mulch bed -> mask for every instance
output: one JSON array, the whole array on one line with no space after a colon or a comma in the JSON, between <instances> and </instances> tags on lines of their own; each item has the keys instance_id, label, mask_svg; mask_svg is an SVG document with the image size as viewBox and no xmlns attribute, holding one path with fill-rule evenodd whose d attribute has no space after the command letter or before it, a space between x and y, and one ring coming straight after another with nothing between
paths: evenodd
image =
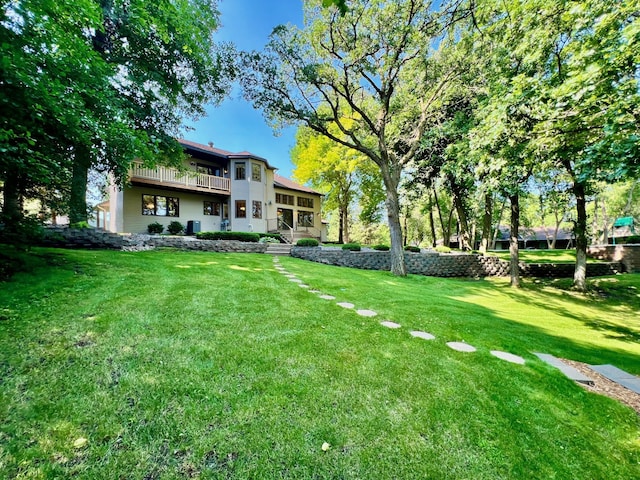
<instances>
[{"instance_id":1,"label":"mulch bed","mask_svg":"<svg viewBox=\"0 0 640 480\"><path fill-rule=\"evenodd\" d=\"M634 409L639 416L640 414L640 394L637 393L617 383L612 381L590 368L587 364L566 359L562 359L562 361L575 368L582 373L590 378L594 381L594 385L578 384L590 391L610 397Z\"/></svg>"}]
</instances>

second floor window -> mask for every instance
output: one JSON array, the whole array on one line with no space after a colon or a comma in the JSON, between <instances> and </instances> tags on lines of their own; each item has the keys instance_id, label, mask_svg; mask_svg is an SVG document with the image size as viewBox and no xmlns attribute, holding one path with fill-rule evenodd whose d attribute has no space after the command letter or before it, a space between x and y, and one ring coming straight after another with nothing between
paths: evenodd
<instances>
[{"instance_id":1,"label":"second floor window","mask_svg":"<svg viewBox=\"0 0 640 480\"><path fill-rule=\"evenodd\" d=\"M290 205L294 205L294 197L293 195L289 195L278 193L276 193L276 203Z\"/></svg>"},{"instance_id":2,"label":"second floor window","mask_svg":"<svg viewBox=\"0 0 640 480\"><path fill-rule=\"evenodd\" d=\"M311 198L302 197L298 197L298 206L300 207L309 208L313 208L314 204L313 199Z\"/></svg>"},{"instance_id":3,"label":"second floor window","mask_svg":"<svg viewBox=\"0 0 640 480\"><path fill-rule=\"evenodd\" d=\"M246 166L245 162L236 162L235 167L235 179L238 180L245 180L246 178Z\"/></svg>"},{"instance_id":4,"label":"second floor window","mask_svg":"<svg viewBox=\"0 0 640 480\"><path fill-rule=\"evenodd\" d=\"M252 169L252 181L255 181L260 182L261 180L261 167L260 165L256 163L252 163L251 165Z\"/></svg>"}]
</instances>

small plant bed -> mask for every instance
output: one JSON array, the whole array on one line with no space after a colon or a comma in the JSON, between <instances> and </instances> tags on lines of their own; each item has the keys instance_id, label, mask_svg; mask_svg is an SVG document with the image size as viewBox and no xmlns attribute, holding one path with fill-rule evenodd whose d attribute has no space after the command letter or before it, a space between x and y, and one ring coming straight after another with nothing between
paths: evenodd
<instances>
[{"instance_id":1,"label":"small plant bed","mask_svg":"<svg viewBox=\"0 0 640 480\"><path fill-rule=\"evenodd\" d=\"M260 238L260 234L256 233L246 232L238 232L216 231L209 232L200 232L196 233L196 238L200 240L233 240L247 242L258 242Z\"/></svg>"},{"instance_id":2,"label":"small plant bed","mask_svg":"<svg viewBox=\"0 0 640 480\"><path fill-rule=\"evenodd\" d=\"M619 294L640 289L640 275L613 276L599 288L610 293L597 301L553 286L524 281L524 289L512 290L506 280L475 281L416 276L395 277L383 272L334 267L282 256L277 264L332 300L320 298L278 273L269 255L162 251L123 252L34 249L38 261L24 260L31 268L0 285L0 413L2 420L0 471L2 478L476 478L636 478L640 453L638 417L633 410L610 398L590 393L539 360L530 352L544 352L588 364L612 364L632 374L640 374L638 307ZM525 365L510 364L489 354L496 349L524 357ZM477 348L472 354L453 350L446 343L463 341ZM412 330L434 333L435 340L410 336ZM370 319L357 314L366 308L378 314Z\"/></svg>"}]
</instances>

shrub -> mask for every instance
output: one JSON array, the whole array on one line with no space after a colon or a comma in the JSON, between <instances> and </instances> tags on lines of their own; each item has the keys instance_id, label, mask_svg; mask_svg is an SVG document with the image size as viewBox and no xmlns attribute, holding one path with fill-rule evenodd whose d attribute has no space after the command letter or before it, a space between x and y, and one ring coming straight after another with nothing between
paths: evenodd
<instances>
[{"instance_id":1,"label":"shrub","mask_svg":"<svg viewBox=\"0 0 640 480\"><path fill-rule=\"evenodd\" d=\"M258 242L261 236L257 233L245 232L236 232L216 231L211 232L200 232L196 233L196 238L203 240L235 240L245 242Z\"/></svg>"},{"instance_id":2,"label":"shrub","mask_svg":"<svg viewBox=\"0 0 640 480\"><path fill-rule=\"evenodd\" d=\"M164 226L158 222L154 222L154 223L149 224L147 228L149 234L160 234L164 231Z\"/></svg>"},{"instance_id":3,"label":"shrub","mask_svg":"<svg viewBox=\"0 0 640 480\"><path fill-rule=\"evenodd\" d=\"M434 250L439 253L449 253L451 252L451 248L447 246L441 245L437 245Z\"/></svg>"},{"instance_id":4,"label":"shrub","mask_svg":"<svg viewBox=\"0 0 640 480\"><path fill-rule=\"evenodd\" d=\"M172 221L168 226L167 229L169 233L173 235L177 235L183 232L184 231L184 227L180 222L176 221Z\"/></svg>"},{"instance_id":5,"label":"shrub","mask_svg":"<svg viewBox=\"0 0 640 480\"><path fill-rule=\"evenodd\" d=\"M404 248L405 251L415 253L420 253L421 250L420 247L415 246L411 245L406 245Z\"/></svg>"},{"instance_id":6,"label":"shrub","mask_svg":"<svg viewBox=\"0 0 640 480\"><path fill-rule=\"evenodd\" d=\"M280 234L276 233L258 233L260 239L267 238L271 238L276 240L279 242L281 241L281 237Z\"/></svg>"},{"instance_id":7,"label":"shrub","mask_svg":"<svg viewBox=\"0 0 640 480\"><path fill-rule=\"evenodd\" d=\"M0 217L0 244L5 244L13 246L17 250L25 251L30 249L32 245L40 243L44 236L44 230L42 224L36 216L26 216L10 223L4 224Z\"/></svg>"},{"instance_id":8,"label":"shrub","mask_svg":"<svg viewBox=\"0 0 640 480\"><path fill-rule=\"evenodd\" d=\"M377 245L375 245L372 247L374 250L381 251L389 251L390 249L391 248L387 245L381 244Z\"/></svg>"},{"instance_id":9,"label":"shrub","mask_svg":"<svg viewBox=\"0 0 640 480\"><path fill-rule=\"evenodd\" d=\"M91 228L87 221L81 221L77 222L69 224L69 228L72 229L87 229Z\"/></svg>"},{"instance_id":10,"label":"shrub","mask_svg":"<svg viewBox=\"0 0 640 480\"><path fill-rule=\"evenodd\" d=\"M628 237L626 243L629 244L640 244L640 235L633 235Z\"/></svg>"},{"instance_id":11,"label":"shrub","mask_svg":"<svg viewBox=\"0 0 640 480\"><path fill-rule=\"evenodd\" d=\"M311 238L302 238L297 241L296 245L302 247L315 247L319 246L319 242L315 239Z\"/></svg>"},{"instance_id":12,"label":"shrub","mask_svg":"<svg viewBox=\"0 0 640 480\"><path fill-rule=\"evenodd\" d=\"M347 243L341 246L343 250L356 251L361 251L361 247L359 244L355 243Z\"/></svg>"},{"instance_id":13,"label":"shrub","mask_svg":"<svg viewBox=\"0 0 640 480\"><path fill-rule=\"evenodd\" d=\"M272 243L277 244L281 243L279 239L271 236L263 236L259 238L259 243L263 244L268 243Z\"/></svg>"}]
</instances>

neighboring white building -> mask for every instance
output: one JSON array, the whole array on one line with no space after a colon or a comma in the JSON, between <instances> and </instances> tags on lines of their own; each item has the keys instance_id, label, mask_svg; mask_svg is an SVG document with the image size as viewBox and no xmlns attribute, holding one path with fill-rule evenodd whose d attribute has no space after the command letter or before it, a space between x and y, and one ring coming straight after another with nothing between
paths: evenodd
<instances>
[{"instance_id":1,"label":"neighboring white building","mask_svg":"<svg viewBox=\"0 0 640 480\"><path fill-rule=\"evenodd\" d=\"M113 232L130 233L145 233L150 223L158 222L167 227L171 221L178 221L193 231L215 231L222 230L264 233L279 232L288 239L305 236L322 239L326 237L321 219L322 194L278 175L266 159L247 152L234 153L184 140L179 140L189 157L184 164L188 172L181 172L176 169L165 167L148 168L141 164L134 164L130 173L129 184L122 189L112 184L109 189L107 229Z\"/></svg>"}]
</instances>

